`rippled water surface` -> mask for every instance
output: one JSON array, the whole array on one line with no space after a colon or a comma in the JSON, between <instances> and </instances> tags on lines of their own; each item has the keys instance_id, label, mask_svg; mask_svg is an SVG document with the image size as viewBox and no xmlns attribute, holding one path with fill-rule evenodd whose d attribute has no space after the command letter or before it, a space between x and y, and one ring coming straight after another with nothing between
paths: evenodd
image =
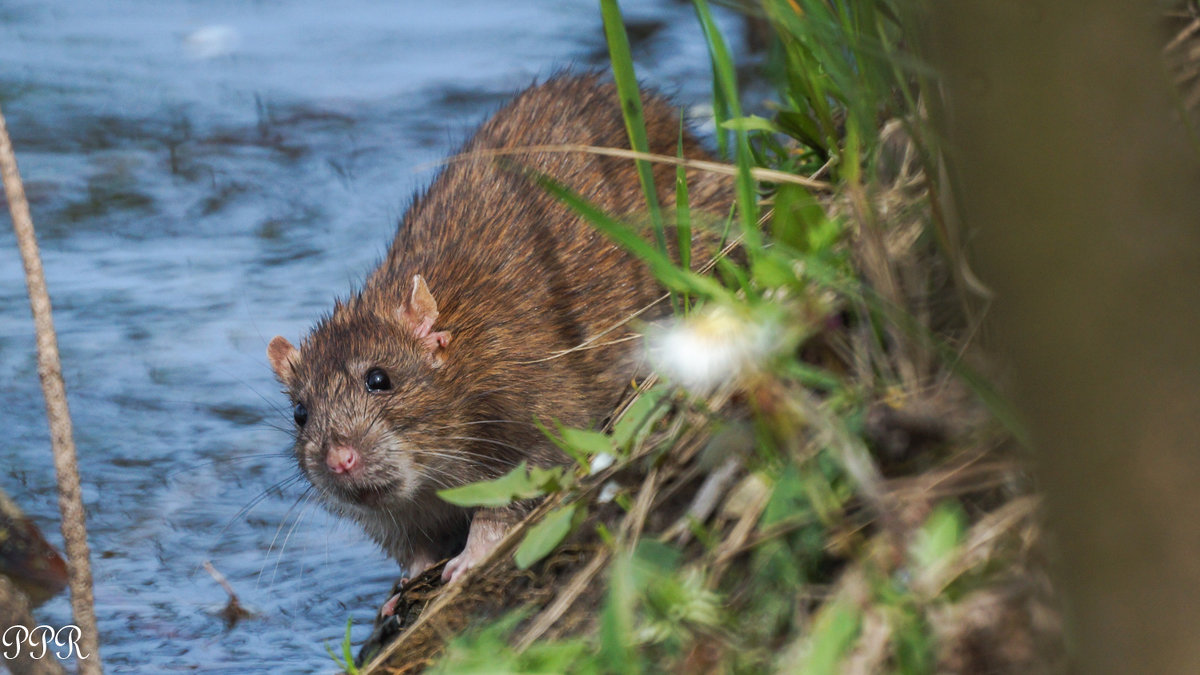
<instances>
[{"instance_id":1,"label":"rippled water surface","mask_svg":"<svg viewBox=\"0 0 1200 675\"><path fill-rule=\"evenodd\" d=\"M432 180L427 164L448 153L510 92L564 68L585 69L607 65L597 5L590 0L408 2L43 0L0 3L0 95L38 226L75 422L89 521L104 661L112 672L222 671L327 672L335 669L322 644L339 642L347 617L356 618L356 641L398 570L351 526L311 506L296 506L302 485L283 483L296 472L288 456L290 420L265 360L265 343L277 332L295 339L378 260L413 191ZM0 231L0 428L0 483L59 544L54 480L20 261L6 219ZM706 54L689 5L671 0L625 2L641 78L689 104L704 101L710 89ZM217 614L226 594L200 567L207 558L223 573L258 616L227 631ZM70 624L67 601L60 597L38 611L42 622ZM739 23L723 15L727 35L738 45Z\"/></svg>"}]
</instances>

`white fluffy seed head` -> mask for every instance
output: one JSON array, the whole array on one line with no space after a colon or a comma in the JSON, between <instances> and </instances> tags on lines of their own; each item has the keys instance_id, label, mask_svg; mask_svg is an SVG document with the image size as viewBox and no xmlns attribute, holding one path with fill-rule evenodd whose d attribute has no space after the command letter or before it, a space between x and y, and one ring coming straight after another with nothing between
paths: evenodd
<instances>
[{"instance_id":1,"label":"white fluffy seed head","mask_svg":"<svg viewBox=\"0 0 1200 675\"><path fill-rule=\"evenodd\" d=\"M761 366L770 349L772 332L766 324L753 321L726 307L718 306L704 310L684 319L675 319L647 338L648 359L658 373L696 393L706 392L727 381L739 379Z\"/></svg>"}]
</instances>

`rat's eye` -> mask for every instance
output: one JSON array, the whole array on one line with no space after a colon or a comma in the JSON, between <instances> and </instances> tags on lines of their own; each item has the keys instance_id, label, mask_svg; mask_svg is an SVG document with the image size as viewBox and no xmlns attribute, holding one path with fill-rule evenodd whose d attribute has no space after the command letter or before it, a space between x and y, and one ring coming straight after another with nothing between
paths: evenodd
<instances>
[{"instance_id":1,"label":"rat's eye","mask_svg":"<svg viewBox=\"0 0 1200 675\"><path fill-rule=\"evenodd\" d=\"M308 412L305 406L301 403L296 403L294 407L293 412L295 423L302 428L308 420Z\"/></svg>"},{"instance_id":2,"label":"rat's eye","mask_svg":"<svg viewBox=\"0 0 1200 675\"><path fill-rule=\"evenodd\" d=\"M391 383L385 371L378 368L373 368L366 373L365 382L368 391L373 392L386 391L392 388Z\"/></svg>"}]
</instances>

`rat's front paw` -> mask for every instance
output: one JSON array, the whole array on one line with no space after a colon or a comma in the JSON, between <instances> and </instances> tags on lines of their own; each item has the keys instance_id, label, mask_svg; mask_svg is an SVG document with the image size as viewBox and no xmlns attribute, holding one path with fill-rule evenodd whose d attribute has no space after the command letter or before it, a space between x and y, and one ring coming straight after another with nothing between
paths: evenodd
<instances>
[{"instance_id":1,"label":"rat's front paw","mask_svg":"<svg viewBox=\"0 0 1200 675\"><path fill-rule=\"evenodd\" d=\"M447 563L442 575L443 582L453 583L486 558L504 537L512 523L512 518L501 509L480 511L475 514L469 530L466 544L463 551Z\"/></svg>"},{"instance_id":2,"label":"rat's front paw","mask_svg":"<svg viewBox=\"0 0 1200 675\"><path fill-rule=\"evenodd\" d=\"M479 559L469 555L469 551L465 549L461 554L451 559L446 565L443 571L442 576L443 581L447 583L453 583L469 570L475 566Z\"/></svg>"},{"instance_id":3,"label":"rat's front paw","mask_svg":"<svg viewBox=\"0 0 1200 675\"><path fill-rule=\"evenodd\" d=\"M506 533L502 529L486 538L482 537L472 540L475 530L473 525L467 544L462 553L448 561L442 573L442 580L447 583L453 583L489 555Z\"/></svg>"}]
</instances>

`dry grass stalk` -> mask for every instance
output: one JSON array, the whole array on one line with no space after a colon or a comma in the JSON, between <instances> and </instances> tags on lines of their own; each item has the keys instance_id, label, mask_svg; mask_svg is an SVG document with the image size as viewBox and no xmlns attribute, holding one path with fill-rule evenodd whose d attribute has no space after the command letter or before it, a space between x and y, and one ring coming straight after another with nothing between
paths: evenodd
<instances>
[{"instance_id":1,"label":"dry grass stalk","mask_svg":"<svg viewBox=\"0 0 1200 675\"><path fill-rule=\"evenodd\" d=\"M33 224L4 117L0 112L0 170L19 248L23 259L29 296L35 324L39 375L45 399L58 487L59 506L62 517L61 525L68 561L72 610L75 623L81 631L78 665L81 674L90 675L102 672L99 649L85 517L73 435L50 303Z\"/></svg>"}]
</instances>

